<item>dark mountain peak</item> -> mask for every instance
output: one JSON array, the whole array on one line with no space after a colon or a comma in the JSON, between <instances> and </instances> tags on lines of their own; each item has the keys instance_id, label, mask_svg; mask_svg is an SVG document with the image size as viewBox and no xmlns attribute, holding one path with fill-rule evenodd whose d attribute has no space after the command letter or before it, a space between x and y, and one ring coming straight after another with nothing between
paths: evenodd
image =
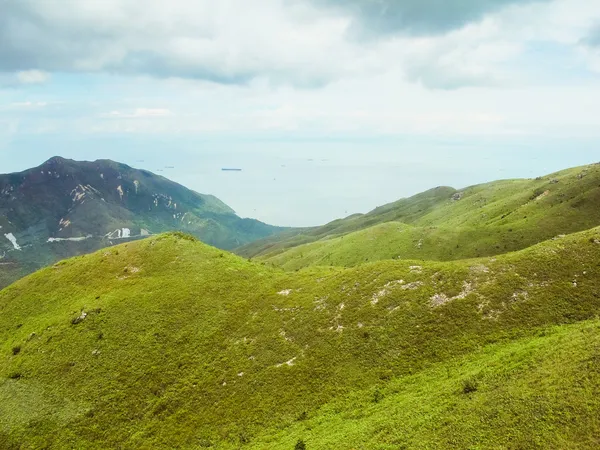
<instances>
[{"instance_id":1,"label":"dark mountain peak","mask_svg":"<svg viewBox=\"0 0 600 450\"><path fill-rule=\"evenodd\" d=\"M92 161L78 160L70 159L59 156L53 156L42 164L39 168L44 168L44 167L56 169L62 167L66 167L80 169L107 168L119 170L137 170L125 164L108 159L99 159Z\"/></svg>"},{"instance_id":2,"label":"dark mountain peak","mask_svg":"<svg viewBox=\"0 0 600 450\"><path fill-rule=\"evenodd\" d=\"M11 258L11 262L23 262L34 268L57 259L82 253L128 239L135 239L167 231L181 231L192 234L209 244L228 249L271 235L280 229L256 221L238 217L232 209L215 197L197 193L173 181L150 172L138 170L112 160L78 161L55 156L37 167L18 173L0 175L0 259Z\"/></svg>"},{"instance_id":3,"label":"dark mountain peak","mask_svg":"<svg viewBox=\"0 0 600 450\"><path fill-rule=\"evenodd\" d=\"M50 164L59 163L67 161L67 159L60 156L54 156L50 158L43 164Z\"/></svg>"},{"instance_id":4,"label":"dark mountain peak","mask_svg":"<svg viewBox=\"0 0 600 450\"><path fill-rule=\"evenodd\" d=\"M74 160L70 160L59 156L53 156L42 164L41 167L54 167L63 165L69 163L74 163L75 161Z\"/></svg>"},{"instance_id":5,"label":"dark mountain peak","mask_svg":"<svg viewBox=\"0 0 600 450\"><path fill-rule=\"evenodd\" d=\"M108 159L97 159L92 163L90 163L101 167L112 168L122 170L137 170L126 164Z\"/></svg>"}]
</instances>

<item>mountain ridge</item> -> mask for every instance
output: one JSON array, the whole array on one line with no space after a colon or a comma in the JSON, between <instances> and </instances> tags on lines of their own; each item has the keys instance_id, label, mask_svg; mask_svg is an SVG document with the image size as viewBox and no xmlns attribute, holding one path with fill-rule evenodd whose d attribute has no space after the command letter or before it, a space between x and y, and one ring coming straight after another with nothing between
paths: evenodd
<instances>
[{"instance_id":1,"label":"mountain ridge","mask_svg":"<svg viewBox=\"0 0 600 450\"><path fill-rule=\"evenodd\" d=\"M197 193L162 176L110 160L78 161L53 156L39 166L16 173L0 175L0 255L5 268L12 264L13 268L4 272L5 281L0 275L0 288L22 273L26 273L65 257L87 252L124 240L144 238L149 235L177 229L190 233L210 244L227 249L285 230L255 220L239 218L232 209L214 196Z\"/></svg>"}]
</instances>

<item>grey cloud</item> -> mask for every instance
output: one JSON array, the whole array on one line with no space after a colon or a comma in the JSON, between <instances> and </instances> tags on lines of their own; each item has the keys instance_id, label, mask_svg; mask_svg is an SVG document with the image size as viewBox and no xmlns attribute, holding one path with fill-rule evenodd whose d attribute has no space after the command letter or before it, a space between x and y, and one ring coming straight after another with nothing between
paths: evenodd
<instances>
[{"instance_id":1,"label":"grey cloud","mask_svg":"<svg viewBox=\"0 0 600 450\"><path fill-rule=\"evenodd\" d=\"M338 17L354 17L354 30L386 36L393 33L438 35L466 24L507 5L545 0L306 0L256 1L251 9L240 12L247 0L172 0L168 3L143 0L56 0L45 2L37 0L0 0L0 76L25 71L62 72L104 72L125 75L146 75L159 78L180 78L205 80L221 84L246 84L259 77L275 84L290 84L298 87L315 88L376 66L383 70L391 64L379 51L378 42L359 45L348 40ZM480 72L466 71L452 63L439 64L439 54L418 55L417 61L406 60L406 78L432 88L453 89L464 86L490 84L490 76ZM293 5L304 4L300 15ZM325 22L333 17L333 23Z\"/></svg>"},{"instance_id":2,"label":"grey cloud","mask_svg":"<svg viewBox=\"0 0 600 450\"><path fill-rule=\"evenodd\" d=\"M51 77L47 72L35 71L28 71L12 73L2 73L0 70L0 88L6 89L7 88L17 88L26 85L44 84Z\"/></svg>"},{"instance_id":3,"label":"grey cloud","mask_svg":"<svg viewBox=\"0 0 600 450\"><path fill-rule=\"evenodd\" d=\"M587 46L594 47L600 47L600 25L596 27L595 27L584 40L584 42Z\"/></svg>"},{"instance_id":4,"label":"grey cloud","mask_svg":"<svg viewBox=\"0 0 600 450\"><path fill-rule=\"evenodd\" d=\"M128 53L123 59L107 67L109 71L119 72L127 74L150 74L159 78L166 78L174 76L181 78L200 79L221 84L244 84L252 80L258 74L245 70L227 71L215 65L204 64L198 65L192 62L173 59L148 51L133 51Z\"/></svg>"},{"instance_id":5,"label":"grey cloud","mask_svg":"<svg viewBox=\"0 0 600 450\"><path fill-rule=\"evenodd\" d=\"M483 18L486 14L491 13L508 6L538 2L548 2L552 0L311 0L317 5L335 10L344 11L352 16L354 20L354 29L362 36L377 36L395 34L424 35L437 35L461 28L469 23Z\"/></svg>"},{"instance_id":6,"label":"grey cloud","mask_svg":"<svg viewBox=\"0 0 600 450\"><path fill-rule=\"evenodd\" d=\"M69 70L73 62L84 55L89 44L95 40L92 28L89 35L79 36L69 27L60 28L35 14L35 10L31 4L9 0L5 0L2 6L2 14L0 14L0 70L5 71L40 70Z\"/></svg>"},{"instance_id":7,"label":"grey cloud","mask_svg":"<svg viewBox=\"0 0 600 450\"><path fill-rule=\"evenodd\" d=\"M470 73L467 71L462 71L455 68L446 68L438 66L434 64L414 64L406 66L405 75L408 80L414 82L419 83L425 87L435 90L454 90L467 87L497 86L502 84L492 73Z\"/></svg>"},{"instance_id":8,"label":"grey cloud","mask_svg":"<svg viewBox=\"0 0 600 450\"><path fill-rule=\"evenodd\" d=\"M219 37L215 24L197 19L205 5L212 2L175 1L170 12L181 6L198 13L189 17L162 17L160 7L154 8L144 0L106 0L108 4L114 3L115 16L95 18L86 7L96 0L77 2L56 0L51 6L75 9L70 17L55 13L32 0L0 0L0 73L38 70L48 72L104 72L129 75L147 75L160 78L172 77L204 80L222 84L245 84L256 78L262 77L276 84L287 83L302 87L322 86L333 79L333 72L339 71L334 62L328 67L318 64L306 64L301 59L295 60L287 56L296 50L290 47L288 55L280 55L281 49L276 46L274 52L269 46L270 42L248 42L243 34L235 35L229 30ZM272 42L277 42L277 36L273 36ZM309 55L315 52L303 50Z\"/></svg>"}]
</instances>

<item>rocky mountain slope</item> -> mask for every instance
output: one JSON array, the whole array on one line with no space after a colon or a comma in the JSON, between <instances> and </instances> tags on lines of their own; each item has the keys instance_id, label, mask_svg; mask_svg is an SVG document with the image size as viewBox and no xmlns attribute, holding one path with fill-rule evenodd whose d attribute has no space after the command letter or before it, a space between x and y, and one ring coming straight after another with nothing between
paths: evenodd
<instances>
[{"instance_id":1,"label":"rocky mountain slope","mask_svg":"<svg viewBox=\"0 0 600 450\"><path fill-rule=\"evenodd\" d=\"M378 208L365 215L356 215L313 229L296 230L252 243L236 250L242 256L251 257L292 270L313 265L355 266L366 262L385 259L411 259L444 261L475 257L496 255L525 248L545 240L600 225L600 165L596 164L566 170L536 179L506 180L469 187L459 191L452 188L442 187Z\"/></svg>"},{"instance_id":2,"label":"rocky mountain slope","mask_svg":"<svg viewBox=\"0 0 600 450\"><path fill-rule=\"evenodd\" d=\"M282 230L255 220L238 218L232 209L213 196L196 193L163 177L108 160L81 162L55 157L38 167L19 173L0 175L0 288L17 277L63 258L84 253L113 244L171 230L185 231L212 245L228 249L277 233Z\"/></svg>"},{"instance_id":3,"label":"rocky mountain slope","mask_svg":"<svg viewBox=\"0 0 600 450\"><path fill-rule=\"evenodd\" d=\"M290 273L207 246L181 233L156 236L54 264L0 291L0 448L255 448L259 449L444 448L595 448L600 430L600 323L600 229L596 228L501 256L447 262L381 261L352 268L316 267Z\"/></svg>"}]
</instances>

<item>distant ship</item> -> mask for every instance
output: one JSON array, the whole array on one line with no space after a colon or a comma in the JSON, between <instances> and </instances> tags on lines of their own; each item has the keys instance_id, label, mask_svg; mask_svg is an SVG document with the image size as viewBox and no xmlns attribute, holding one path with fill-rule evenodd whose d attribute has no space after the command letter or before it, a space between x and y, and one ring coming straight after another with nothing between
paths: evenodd
<instances>
[{"instance_id":1,"label":"distant ship","mask_svg":"<svg viewBox=\"0 0 600 450\"><path fill-rule=\"evenodd\" d=\"M220 170L225 171L242 171L242 169L240 168L223 168Z\"/></svg>"}]
</instances>

